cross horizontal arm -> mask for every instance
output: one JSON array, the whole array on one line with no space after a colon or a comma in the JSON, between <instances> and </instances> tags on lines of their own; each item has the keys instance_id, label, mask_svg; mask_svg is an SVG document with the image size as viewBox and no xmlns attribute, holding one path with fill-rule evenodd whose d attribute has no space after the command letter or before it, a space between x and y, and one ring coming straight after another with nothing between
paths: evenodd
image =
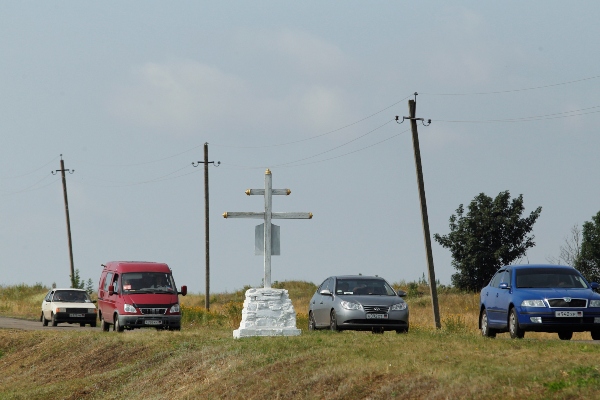
<instances>
[{"instance_id":1,"label":"cross horizontal arm","mask_svg":"<svg viewBox=\"0 0 600 400\"><path fill-rule=\"evenodd\" d=\"M265 217L265 213L263 212L226 212L222 214L224 218L245 218L260 219L264 219Z\"/></svg>"},{"instance_id":2,"label":"cross horizontal arm","mask_svg":"<svg viewBox=\"0 0 600 400\"><path fill-rule=\"evenodd\" d=\"M271 216L272 219L312 219L313 215L311 212L273 212Z\"/></svg>"},{"instance_id":3,"label":"cross horizontal arm","mask_svg":"<svg viewBox=\"0 0 600 400\"><path fill-rule=\"evenodd\" d=\"M272 189L271 192L272 195L288 195L292 192L291 191L290 189ZM265 189L248 189L244 192L248 195L264 195L265 193Z\"/></svg>"}]
</instances>

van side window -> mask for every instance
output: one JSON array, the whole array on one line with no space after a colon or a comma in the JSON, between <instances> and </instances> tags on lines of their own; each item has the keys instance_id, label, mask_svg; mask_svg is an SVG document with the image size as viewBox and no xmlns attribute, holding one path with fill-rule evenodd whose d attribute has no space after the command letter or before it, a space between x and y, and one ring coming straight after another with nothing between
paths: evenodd
<instances>
[{"instance_id":1,"label":"van side window","mask_svg":"<svg viewBox=\"0 0 600 400\"><path fill-rule=\"evenodd\" d=\"M112 281L113 272L108 272L105 278L104 285L104 290L107 291L108 291L108 287L109 287Z\"/></svg>"},{"instance_id":2,"label":"van side window","mask_svg":"<svg viewBox=\"0 0 600 400\"><path fill-rule=\"evenodd\" d=\"M115 293L120 293L119 286L119 275L117 274L115 274L112 285Z\"/></svg>"}]
</instances>

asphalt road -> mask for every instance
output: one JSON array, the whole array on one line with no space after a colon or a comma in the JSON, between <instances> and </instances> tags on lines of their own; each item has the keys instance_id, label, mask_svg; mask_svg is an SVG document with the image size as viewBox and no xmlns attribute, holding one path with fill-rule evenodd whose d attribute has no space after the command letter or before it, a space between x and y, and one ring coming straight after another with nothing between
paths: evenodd
<instances>
[{"instance_id":1,"label":"asphalt road","mask_svg":"<svg viewBox=\"0 0 600 400\"><path fill-rule=\"evenodd\" d=\"M38 321L27 320L14 318L0 317L0 329L9 329L32 330L71 330L69 331L76 330L84 331L87 330L98 330L101 328L97 327L93 328L88 325L84 327L80 327L79 324L60 323L55 327L51 326L51 324L48 326L42 326L42 322Z\"/></svg>"}]
</instances>

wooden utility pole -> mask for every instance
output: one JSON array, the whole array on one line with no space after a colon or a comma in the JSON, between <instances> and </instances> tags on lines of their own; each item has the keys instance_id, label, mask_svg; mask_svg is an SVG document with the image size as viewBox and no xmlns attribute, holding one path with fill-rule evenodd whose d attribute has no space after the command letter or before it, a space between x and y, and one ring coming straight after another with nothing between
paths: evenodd
<instances>
[{"instance_id":1,"label":"wooden utility pole","mask_svg":"<svg viewBox=\"0 0 600 400\"><path fill-rule=\"evenodd\" d=\"M414 154L419 194L421 211L422 222L427 262L429 283L432 301L432 305L435 325L437 329L441 328L437 291L432 251L425 192L422 169L419 143L417 127L417 120L424 120L421 118L416 118L416 97L417 93L415 93L415 100L408 100L409 116L403 119L410 119L412 134Z\"/></svg>"},{"instance_id":2,"label":"wooden utility pole","mask_svg":"<svg viewBox=\"0 0 600 400\"><path fill-rule=\"evenodd\" d=\"M208 165L215 162L214 161L208 162L208 143L204 143L204 161L198 161L196 164L192 163L194 167L198 166L200 163L204 163L204 182L205 204L205 257L206 261L205 268L205 308L208 312L210 308L210 261L209 248L210 250L209 241L209 200ZM220 165L220 162L217 162L216 166Z\"/></svg>"},{"instance_id":3,"label":"wooden utility pole","mask_svg":"<svg viewBox=\"0 0 600 400\"><path fill-rule=\"evenodd\" d=\"M74 170L65 169L64 165L64 161L61 154L60 166L59 170L52 171L53 175L60 171L61 172L62 180L63 192L65 208L68 241L70 264L70 269L71 287L74 288L75 286L75 276L72 245L70 221L67 192L65 172L74 173Z\"/></svg>"}]
</instances>

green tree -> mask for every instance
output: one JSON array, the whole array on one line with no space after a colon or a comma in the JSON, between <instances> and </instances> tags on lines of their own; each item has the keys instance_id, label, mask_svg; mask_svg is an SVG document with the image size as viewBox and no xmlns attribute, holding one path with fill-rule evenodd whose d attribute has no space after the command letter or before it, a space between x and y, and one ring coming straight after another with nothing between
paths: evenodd
<instances>
[{"instance_id":1,"label":"green tree","mask_svg":"<svg viewBox=\"0 0 600 400\"><path fill-rule=\"evenodd\" d=\"M575 263L575 268L581 272L588 281L600 282L600 211L594 216L592 217L592 221L587 221L583 224L582 231L582 236L581 251Z\"/></svg>"},{"instance_id":2,"label":"green tree","mask_svg":"<svg viewBox=\"0 0 600 400\"><path fill-rule=\"evenodd\" d=\"M72 286L73 288L84 289L85 282L84 281L81 277L80 279L80 273L78 269L75 269L74 271L74 275L72 278Z\"/></svg>"},{"instance_id":3,"label":"green tree","mask_svg":"<svg viewBox=\"0 0 600 400\"><path fill-rule=\"evenodd\" d=\"M522 194L511 200L509 191L499 192L497 197L493 199L482 193L475 197L469 205L466 215L462 203L449 220L450 233L446 235L435 234L434 239L441 245L450 250L453 258L452 265L458 272L452 275L452 282L454 286L462 290L477 291L487 284L499 267L512 263L525 255L528 248L535 246L533 235L528 236L543 208L539 207L527 217L521 219L524 209Z\"/></svg>"}]
</instances>

